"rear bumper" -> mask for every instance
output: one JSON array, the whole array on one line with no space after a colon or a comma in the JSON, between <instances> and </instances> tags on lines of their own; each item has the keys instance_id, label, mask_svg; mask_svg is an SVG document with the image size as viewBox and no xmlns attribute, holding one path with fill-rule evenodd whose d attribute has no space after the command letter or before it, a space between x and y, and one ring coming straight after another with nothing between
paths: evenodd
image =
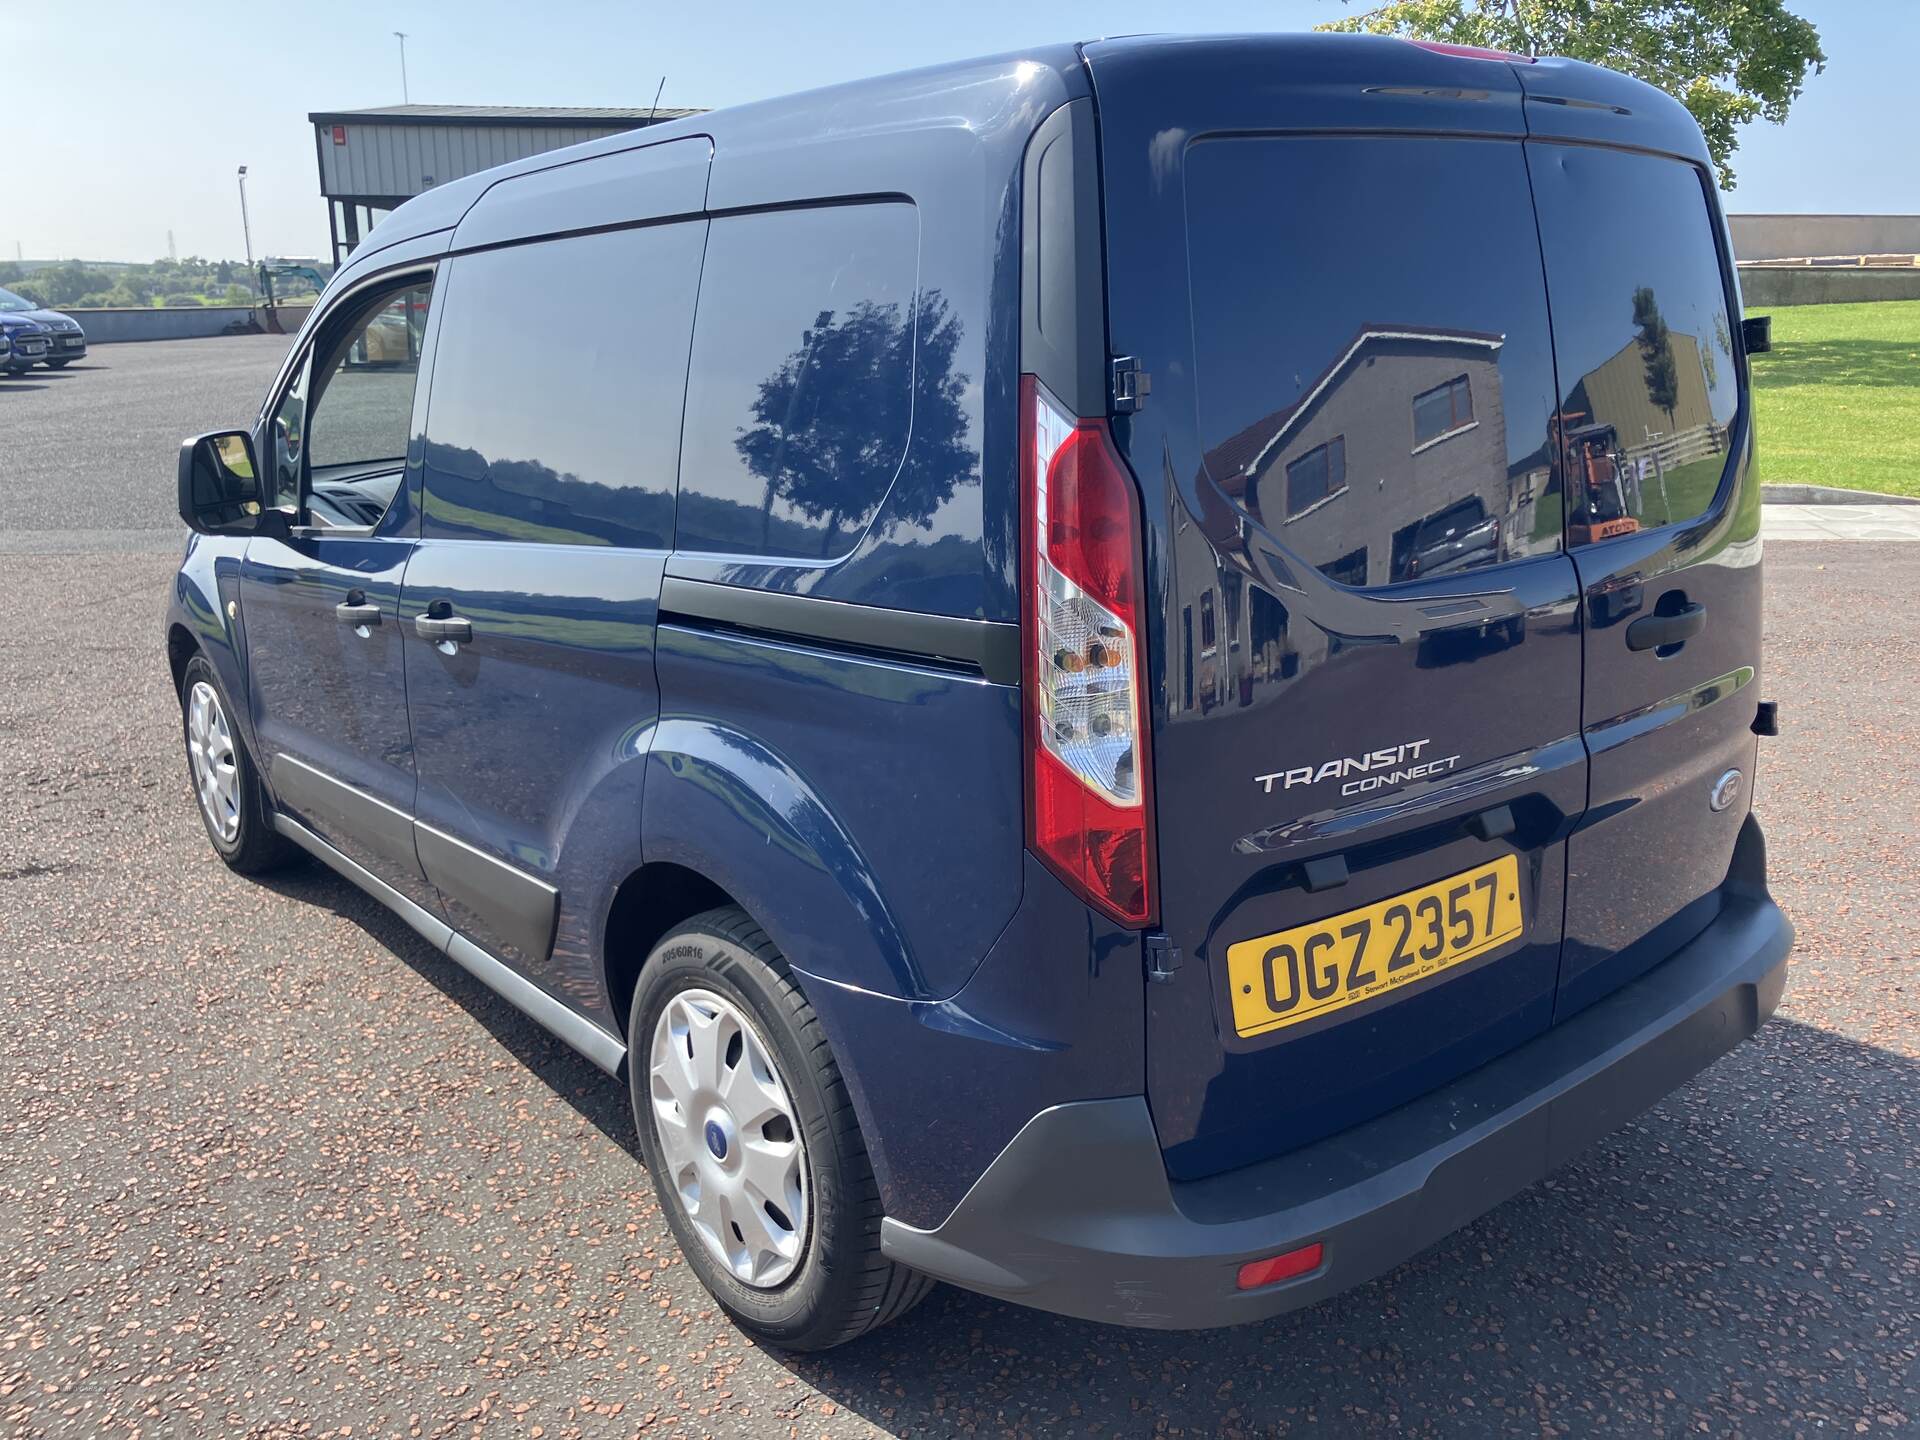
<instances>
[{"instance_id":1,"label":"rear bumper","mask_svg":"<svg viewBox=\"0 0 1920 1440\"><path fill-rule=\"evenodd\" d=\"M1544 1176L1694 1076L1758 1029L1777 1007L1785 982L1793 930L1765 892L1757 827L1752 820L1715 924L1656 969L1511 1053L1396 1111L1283 1157L1194 1183L1170 1183L1144 1097L1055 1105L1027 1123L938 1228L928 1231L884 1221L882 1247L892 1259L963 1287L1079 1318L1150 1328L1199 1328L1261 1319L1314 1302L1370 1279L1417 1253ZM1240 1265L1318 1241L1325 1247L1321 1267L1298 1278L1248 1292L1236 1289Z\"/></svg>"}]
</instances>

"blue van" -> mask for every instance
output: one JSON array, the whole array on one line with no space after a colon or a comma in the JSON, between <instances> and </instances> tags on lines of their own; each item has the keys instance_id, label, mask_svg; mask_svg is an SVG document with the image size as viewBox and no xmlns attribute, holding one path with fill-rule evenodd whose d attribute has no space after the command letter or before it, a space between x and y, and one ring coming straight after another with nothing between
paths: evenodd
<instances>
[{"instance_id":1,"label":"blue van","mask_svg":"<svg viewBox=\"0 0 1920 1440\"><path fill-rule=\"evenodd\" d=\"M951 65L650 127L443 185L386 218L331 281L251 426L186 442L177 485L190 536L165 625L192 778L214 850L242 873L311 854L387 904L433 945L630 1088L642 1148L675 1237L713 1296L752 1335L800 1350L844 1342L906 1311L938 1280L1068 1315L1150 1328L1226 1325L1305 1305L1380 1273L1534 1181L1752 1035L1780 1001L1792 932L1771 899L1750 794L1760 734L1761 560L1746 341L1702 135L1677 102L1606 70L1371 36L1105 40ZM540 293L552 364L505 365L499 314ZM367 330L424 315L417 363L357 364Z\"/></svg>"}]
</instances>

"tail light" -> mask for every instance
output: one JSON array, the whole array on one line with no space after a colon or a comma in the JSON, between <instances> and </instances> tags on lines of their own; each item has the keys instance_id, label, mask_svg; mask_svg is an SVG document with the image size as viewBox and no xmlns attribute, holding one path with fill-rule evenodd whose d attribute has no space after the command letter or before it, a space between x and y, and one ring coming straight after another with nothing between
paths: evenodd
<instances>
[{"instance_id":1,"label":"tail light","mask_svg":"<svg viewBox=\"0 0 1920 1440\"><path fill-rule=\"evenodd\" d=\"M1028 837L1033 851L1086 900L1125 925L1144 926L1152 919L1148 751L1144 704L1143 597L1139 524L1133 483L1102 419L1075 419L1031 376L1023 376L1021 390L1023 539L1022 606L1026 691Z\"/></svg>"}]
</instances>

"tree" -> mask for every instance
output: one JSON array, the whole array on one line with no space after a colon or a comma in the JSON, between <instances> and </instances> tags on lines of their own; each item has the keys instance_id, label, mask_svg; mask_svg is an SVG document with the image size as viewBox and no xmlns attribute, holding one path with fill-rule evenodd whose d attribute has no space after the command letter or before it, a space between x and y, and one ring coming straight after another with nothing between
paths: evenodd
<instances>
[{"instance_id":1,"label":"tree","mask_svg":"<svg viewBox=\"0 0 1920 1440\"><path fill-rule=\"evenodd\" d=\"M1729 163L1736 148L1738 127L1759 117L1782 124L1809 74L1823 72L1825 59L1815 27L1787 9L1787 0L1392 0L1318 29L1393 34L1534 54L1552 54L1585 60L1631 74L1673 95L1689 109L1702 129L1723 190L1734 188L1735 174Z\"/></svg>"},{"instance_id":2,"label":"tree","mask_svg":"<svg viewBox=\"0 0 1920 1440\"><path fill-rule=\"evenodd\" d=\"M1667 414L1671 434L1678 397L1678 377L1670 330L1663 317L1652 289L1648 287L1638 287L1633 294L1633 318L1637 331L1637 340L1644 364L1644 373L1650 402Z\"/></svg>"}]
</instances>

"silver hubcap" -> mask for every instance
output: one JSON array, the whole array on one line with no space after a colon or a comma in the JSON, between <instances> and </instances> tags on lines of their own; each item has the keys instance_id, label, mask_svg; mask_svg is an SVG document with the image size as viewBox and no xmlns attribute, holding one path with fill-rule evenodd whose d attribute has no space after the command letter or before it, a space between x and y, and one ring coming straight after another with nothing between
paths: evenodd
<instances>
[{"instance_id":1,"label":"silver hubcap","mask_svg":"<svg viewBox=\"0 0 1920 1440\"><path fill-rule=\"evenodd\" d=\"M237 834L240 822L237 761L228 722L214 687L204 681L196 681L189 692L187 708L187 743L198 799L209 824L223 842L231 842Z\"/></svg>"},{"instance_id":2,"label":"silver hubcap","mask_svg":"<svg viewBox=\"0 0 1920 1440\"><path fill-rule=\"evenodd\" d=\"M690 989L674 995L657 1021L650 1057L650 1090L655 1128L670 1188L709 1253L739 1280L758 1289L784 1284L800 1262L807 1233L809 1202L806 1157L795 1110L766 1045L741 1010L725 998L706 990Z\"/></svg>"}]
</instances>

